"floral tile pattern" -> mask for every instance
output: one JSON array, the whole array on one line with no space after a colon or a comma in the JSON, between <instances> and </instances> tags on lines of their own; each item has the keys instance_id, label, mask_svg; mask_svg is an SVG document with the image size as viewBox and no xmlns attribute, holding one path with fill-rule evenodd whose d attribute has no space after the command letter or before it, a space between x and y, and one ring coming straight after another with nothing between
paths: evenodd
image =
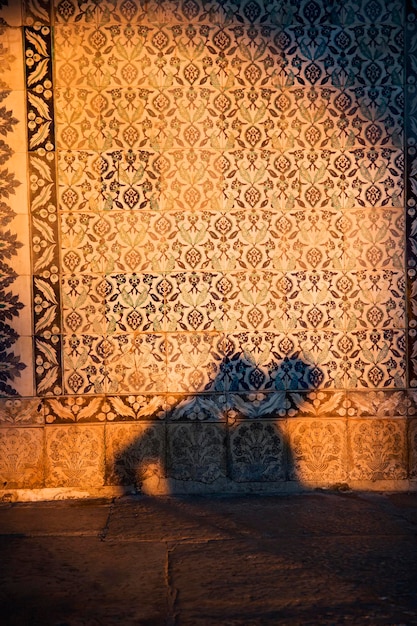
<instances>
[{"instance_id":1,"label":"floral tile pattern","mask_svg":"<svg viewBox=\"0 0 417 626\"><path fill-rule=\"evenodd\" d=\"M134 485L140 488L142 481L152 476L162 477L165 473L165 425L161 424L150 425L138 424L133 425L117 424L106 424L106 484Z\"/></svg>"},{"instance_id":2,"label":"floral tile pattern","mask_svg":"<svg viewBox=\"0 0 417 626\"><path fill-rule=\"evenodd\" d=\"M404 420L391 420L387 419L381 420L375 419L371 421L359 421L353 420L348 423L350 452L352 460L350 472L350 478L354 480L381 480L385 479L398 480L406 477L407 473L406 446L406 424Z\"/></svg>"},{"instance_id":3,"label":"floral tile pattern","mask_svg":"<svg viewBox=\"0 0 417 626\"><path fill-rule=\"evenodd\" d=\"M234 481L241 482L282 481L286 476L286 469L284 445L284 437L280 422L248 421L250 422L240 422L230 431L230 450L232 466L231 475Z\"/></svg>"},{"instance_id":4,"label":"floral tile pattern","mask_svg":"<svg viewBox=\"0 0 417 626\"><path fill-rule=\"evenodd\" d=\"M149 479L191 481L204 486L226 478L234 483L292 481L330 485L347 481L406 480L415 476L416 352L416 104L415 87L417 8L415 0L355 0L349 3L317 0L100 0L0 0L0 224L0 421L3 446L8 434L13 450L26 450L34 436L33 469L10 481L14 486L60 486L141 485ZM46 460L39 447L46 436ZM6 475L17 476L20 462Z\"/></svg>"},{"instance_id":5,"label":"floral tile pattern","mask_svg":"<svg viewBox=\"0 0 417 626\"><path fill-rule=\"evenodd\" d=\"M44 433L42 428L13 428L0 428L0 479L2 484L7 489L22 488L29 489L42 487L44 483Z\"/></svg>"},{"instance_id":6,"label":"floral tile pattern","mask_svg":"<svg viewBox=\"0 0 417 626\"><path fill-rule=\"evenodd\" d=\"M167 424L167 436L168 446L167 453L168 473L171 478L184 481L190 480L205 483L211 483L226 475L225 431L221 425L204 423L193 423L189 424Z\"/></svg>"},{"instance_id":7,"label":"floral tile pattern","mask_svg":"<svg viewBox=\"0 0 417 626\"><path fill-rule=\"evenodd\" d=\"M46 483L52 487L64 486L69 487L99 487L103 485L104 477L104 425L76 425L70 426L58 425L45 428L47 461L46 466Z\"/></svg>"},{"instance_id":8,"label":"floral tile pattern","mask_svg":"<svg viewBox=\"0 0 417 626\"><path fill-rule=\"evenodd\" d=\"M347 476L347 443L346 422L332 419L318 420L313 419L297 420L288 422L288 431L289 445L292 465L290 475L293 480L306 481L334 484L345 481Z\"/></svg>"}]
</instances>

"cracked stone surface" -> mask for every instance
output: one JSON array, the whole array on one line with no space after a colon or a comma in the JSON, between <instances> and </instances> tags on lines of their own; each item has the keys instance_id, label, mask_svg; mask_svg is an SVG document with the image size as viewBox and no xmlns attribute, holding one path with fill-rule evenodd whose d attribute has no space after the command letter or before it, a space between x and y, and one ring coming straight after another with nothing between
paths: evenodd
<instances>
[{"instance_id":1,"label":"cracked stone surface","mask_svg":"<svg viewBox=\"0 0 417 626\"><path fill-rule=\"evenodd\" d=\"M0 505L0 612L2 625L24 625L61 626L129 624L178 626L211 625L243 626L270 624L387 624L417 625L417 494L395 494L389 495L315 492L301 495L276 496L152 498L142 496L121 498L113 501L74 501Z\"/></svg>"}]
</instances>

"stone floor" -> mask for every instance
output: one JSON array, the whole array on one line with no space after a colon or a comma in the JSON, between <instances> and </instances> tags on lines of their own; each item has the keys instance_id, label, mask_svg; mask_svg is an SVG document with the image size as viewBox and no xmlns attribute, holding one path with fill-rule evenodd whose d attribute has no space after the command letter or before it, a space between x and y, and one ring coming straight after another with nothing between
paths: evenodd
<instances>
[{"instance_id":1,"label":"stone floor","mask_svg":"<svg viewBox=\"0 0 417 626\"><path fill-rule=\"evenodd\" d=\"M72 626L77 625L213 625L244 626L270 624L377 624L402 625L417 624L417 494L393 494L389 495L315 492L301 495L279 496L152 498L143 496L119 498L113 501L86 500L0 505L0 623L4 625Z\"/></svg>"}]
</instances>

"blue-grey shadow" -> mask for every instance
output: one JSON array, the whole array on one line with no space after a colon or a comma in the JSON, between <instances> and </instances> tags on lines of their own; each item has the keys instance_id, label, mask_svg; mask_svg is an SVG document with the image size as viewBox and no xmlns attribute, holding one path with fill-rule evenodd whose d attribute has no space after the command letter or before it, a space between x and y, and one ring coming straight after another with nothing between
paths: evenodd
<instances>
[{"instance_id":1,"label":"blue-grey shadow","mask_svg":"<svg viewBox=\"0 0 417 626\"><path fill-rule=\"evenodd\" d=\"M237 493L293 490L301 486L298 479L288 435L287 420L297 416L305 393L316 389L324 376L317 366L306 363L298 354L270 363L266 371L241 355L233 355L223 358L217 373L201 392L190 394L173 394L165 397L165 409L162 417L124 424L126 445L121 445L116 441L112 447L114 455L106 461L106 482L110 485L119 485L136 493L174 494L189 493Z\"/></svg>"}]
</instances>

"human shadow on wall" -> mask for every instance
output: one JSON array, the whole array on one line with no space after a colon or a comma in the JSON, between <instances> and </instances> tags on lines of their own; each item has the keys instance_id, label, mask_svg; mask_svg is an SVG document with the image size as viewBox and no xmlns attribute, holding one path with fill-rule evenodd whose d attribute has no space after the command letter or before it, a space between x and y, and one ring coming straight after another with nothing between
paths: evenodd
<instances>
[{"instance_id":1,"label":"human shadow on wall","mask_svg":"<svg viewBox=\"0 0 417 626\"><path fill-rule=\"evenodd\" d=\"M112 485L120 485L137 493L158 494L250 492L262 492L296 487L299 481L288 437L286 420L297 415L303 396L300 392L315 391L323 374L317 366L306 363L297 355L272 363L267 378L274 383L264 390L265 372L238 354L222 361L215 377L203 391L192 394L167 396L163 419L115 425L106 468L106 483ZM294 397L298 397L298 405L294 405Z\"/></svg>"}]
</instances>

